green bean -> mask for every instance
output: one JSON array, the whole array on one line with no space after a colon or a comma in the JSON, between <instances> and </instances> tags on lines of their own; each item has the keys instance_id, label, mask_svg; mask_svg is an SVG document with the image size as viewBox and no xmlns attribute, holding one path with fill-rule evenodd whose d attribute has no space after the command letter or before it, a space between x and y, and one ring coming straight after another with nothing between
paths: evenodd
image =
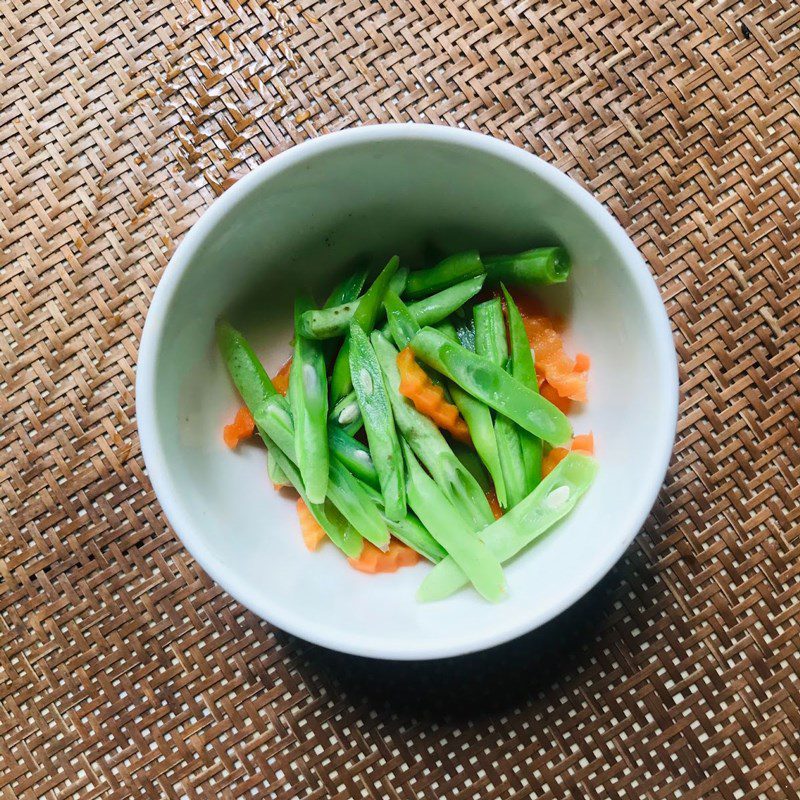
<instances>
[{"instance_id":1,"label":"green bean","mask_svg":"<svg viewBox=\"0 0 800 800\"><path fill-rule=\"evenodd\" d=\"M389 331L398 349L402 350L409 342L420 328L418 323L409 309L395 292L388 291L384 299L384 304L386 311Z\"/></svg>"},{"instance_id":2,"label":"green bean","mask_svg":"<svg viewBox=\"0 0 800 800\"><path fill-rule=\"evenodd\" d=\"M289 395L294 422L296 450L298 457L298 466L309 498L316 503L322 503L325 499L328 480L328 447L327 430L328 400L324 358L320 344L296 332L293 357L290 370ZM308 305L307 300L297 299L295 306L295 320L299 318Z\"/></svg>"},{"instance_id":3,"label":"green bean","mask_svg":"<svg viewBox=\"0 0 800 800\"><path fill-rule=\"evenodd\" d=\"M401 396L399 390L400 378L397 366L397 351L380 332L374 332L371 340L381 368L397 428L453 504L464 511L471 524L472 530L479 530L492 521L494 517L485 495L476 480L460 462L435 424L427 417L416 410L411 403Z\"/></svg>"},{"instance_id":4,"label":"green bean","mask_svg":"<svg viewBox=\"0 0 800 800\"><path fill-rule=\"evenodd\" d=\"M337 458L359 479L373 488L379 487L379 480L378 475L369 452L364 445L350 435L337 424L329 424L328 432L330 453Z\"/></svg>"},{"instance_id":5,"label":"green bean","mask_svg":"<svg viewBox=\"0 0 800 800\"><path fill-rule=\"evenodd\" d=\"M366 293L359 299L322 309L310 309L303 314L299 322L298 328L301 333L309 338L324 339L345 335L352 320L356 319L367 334L372 330L379 314L385 292L391 287L398 295L403 291L408 275L408 269L398 269L398 262L395 256L381 273Z\"/></svg>"},{"instance_id":6,"label":"green bean","mask_svg":"<svg viewBox=\"0 0 800 800\"><path fill-rule=\"evenodd\" d=\"M362 269L348 276L335 287L324 304L323 308L327 309L344 304L350 303L358 298L368 275L368 269Z\"/></svg>"},{"instance_id":7,"label":"green bean","mask_svg":"<svg viewBox=\"0 0 800 800\"><path fill-rule=\"evenodd\" d=\"M506 497L501 505L505 508L513 507L527 495L522 450L518 427L510 420L502 415L497 415L494 424L496 444ZM476 353L490 360L495 366L505 369L508 359L508 349L501 302L497 297L474 306Z\"/></svg>"},{"instance_id":8,"label":"green bean","mask_svg":"<svg viewBox=\"0 0 800 800\"><path fill-rule=\"evenodd\" d=\"M346 320L341 330L342 334L346 333L352 320L356 321L366 333L370 333L373 328L385 294L389 288L399 289L398 294L402 292L407 275L407 269L397 276L399 261L398 257L394 256L378 276L370 288L359 301L350 318ZM350 368L350 354L349 337L345 339L333 367L330 391L332 404L335 404L353 389ZM395 278L400 278L396 284L391 283Z\"/></svg>"},{"instance_id":9,"label":"green bean","mask_svg":"<svg viewBox=\"0 0 800 800\"><path fill-rule=\"evenodd\" d=\"M268 398L278 393L272 382L252 348L241 333L224 320L218 320L216 327L216 335L218 346L228 371L237 389L245 404L253 413L265 403Z\"/></svg>"},{"instance_id":10,"label":"green bean","mask_svg":"<svg viewBox=\"0 0 800 800\"><path fill-rule=\"evenodd\" d=\"M538 393L538 382L535 369L534 358L522 317L516 304L504 285L500 284L506 299L509 336L511 347L511 372L514 377L532 390ZM533 490L541 480L542 444L541 439L519 428L519 438L523 459L526 494Z\"/></svg>"},{"instance_id":11,"label":"green bean","mask_svg":"<svg viewBox=\"0 0 800 800\"><path fill-rule=\"evenodd\" d=\"M313 517L323 529L332 542L348 557L356 558L360 555L363 545L362 537L341 514L328 498L323 505L311 502L305 492L302 479L294 463L268 435L263 428L259 427L259 433L278 467L291 483L301 496ZM292 437L290 433L288 444L293 447Z\"/></svg>"},{"instance_id":12,"label":"green bean","mask_svg":"<svg viewBox=\"0 0 800 800\"><path fill-rule=\"evenodd\" d=\"M453 317L457 338L460 344L467 349L474 352L475 350L475 335L474 320L472 310L466 306L454 313Z\"/></svg>"},{"instance_id":13,"label":"green bean","mask_svg":"<svg viewBox=\"0 0 800 800\"><path fill-rule=\"evenodd\" d=\"M363 486L337 458L329 459L329 470L327 494L331 502L355 529L360 534L378 547L384 548L388 545L389 535L378 508L364 491ZM257 426L295 463L297 457L296 438L292 416L284 398L277 396L267 403L256 419Z\"/></svg>"},{"instance_id":14,"label":"green bean","mask_svg":"<svg viewBox=\"0 0 800 800\"><path fill-rule=\"evenodd\" d=\"M276 460L273 451L268 449L267 454L267 467L270 480L276 488L290 485L289 479L283 471Z\"/></svg>"},{"instance_id":15,"label":"green bean","mask_svg":"<svg viewBox=\"0 0 800 800\"><path fill-rule=\"evenodd\" d=\"M419 270L412 272L409 278L406 288L406 295L411 298L415 298L433 293L470 278L483 275L485 271L479 255L477 251L473 250L449 256L432 268Z\"/></svg>"},{"instance_id":16,"label":"green bean","mask_svg":"<svg viewBox=\"0 0 800 800\"><path fill-rule=\"evenodd\" d=\"M432 325L441 321L460 308L481 290L485 277L479 276L454 285L435 294L410 304L408 308L419 326Z\"/></svg>"},{"instance_id":17,"label":"green bean","mask_svg":"<svg viewBox=\"0 0 800 800\"><path fill-rule=\"evenodd\" d=\"M405 478L401 451L390 404L379 363L368 336L354 319L350 329L350 361L352 380L370 448L370 454L378 474L387 514L392 520L400 520L406 513Z\"/></svg>"},{"instance_id":18,"label":"green bean","mask_svg":"<svg viewBox=\"0 0 800 800\"><path fill-rule=\"evenodd\" d=\"M503 598L505 582L501 566L480 538L474 535L467 527L461 513L445 495L437 484L421 467L409 445L403 440L403 449L408 471L408 496L410 505L423 524L469 578L479 593L489 601L496 602Z\"/></svg>"},{"instance_id":19,"label":"green bean","mask_svg":"<svg viewBox=\"0 0 800 800\"><path fill-rule=\"evenodd\" d=\"M462 464L473 476L485 494L492 488L491 482L483 463L476 451L460 442L453 442L452 445L453 452Z\"/></svg>"},{"instance_id":20,"label":"green bean","mask_svg":"<svg viewBox=\"0 0 800 800\"><path fill-rule=\"evenodd\" d=\"M487 359L471 352L451 341L433 328L426 327L416 334L410 345L415 354L423 361L459 385L467 392L509 418L523 428L553 445L564 445L571 437L571 426L564 414L546 400Z\"/></svg>"},{"instance_id":21,"label":"green bean","mask_svg":"<svg viewBox=\"0 0 800 800\"><path fill-rule=\"evenodd\" d=\"M403 519L398 521L390 520L384 513L384 520L391 532L395 537L433 563L437 563L446 557L447 553L428 531L415 515L409 511ZM365 485L364 489L375 503L382 507L382 498L380 493Z\"/></svg>"},{"instance_id":22,"label":"green bean","mask_svg":"<svg viewBox=\"0 0 800 800\"><path fill-rule=\"evenodd\" d=\"M591 485L597 470L597 465L594 459L580 453L569 453L556 467L523 501L482 532L481 536L490 552L503 564L544 533L567 514ZM426 577L417 593L418 600L429 601L442 599L452 594L468 582L469 576L454 558L448 557L439 563Z\"/></svg>"},{"instance_id":23,"label":"green bean","mask_svg":"<svg viewBox=\"0 0 800 800\"><path fill-rule=\"evenodd\" d=\"M493 421L489 407L466 392L454 383L450 383L449 388L452 399L467 424L474 447L490 474L494 485L496 495L501 506L505 509L507 502L507 498ZM442 334L455 341L456 338L450 330L442 330ZM474 326L472 340L474 344Z\"/></svg>"},{"instance_id":24,"label":"green bean","mask_svg":"<svg viewBox=\"0 0 800 800\"><path fill-rule=\"evenodd\" d=\"M333 407L329 415L329 423L334 422L341 426L347 433L353 436L359 431L363 423L355 392L350 392L338 401Z\"/></svg>"},{"instance_id":25,"label":"green bean","mask_svg":"<svg viewBox=\"0 0 800 800\"><path fill-rule=\"evenodd\" d=\"M489 278L492 282L505 282L514 284L547 285L562 283L567 280L571 269L571 260L566 250L561 247L543 247L511 255L484 257L483 262Z\"/></svg>"}]
</instances>

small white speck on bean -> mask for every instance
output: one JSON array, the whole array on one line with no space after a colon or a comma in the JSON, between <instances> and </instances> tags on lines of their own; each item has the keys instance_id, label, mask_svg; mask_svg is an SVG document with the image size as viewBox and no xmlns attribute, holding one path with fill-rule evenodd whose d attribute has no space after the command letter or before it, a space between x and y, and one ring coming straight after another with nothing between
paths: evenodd
<instances>
[{"instance_id":1,"label":"small white speck on bean","mask_svg":"<svg viewBox=\"0 0 800 800\"><path fill-rule=\"evenodd\" d=\"M320 387L316 371L311 364L304 364L302 370L303 382L306 394L310 395L318 393Z\"/></svg>"},{"instance_id":2,"label":"small white speck on bean","mask_svg":"<svg viewBox=\"0 0 800 800\"><path fill-rule=\"evenodd\" d=\"M372 394L374 388L372 378L370 374L366 369L362 368L359 373L360 380L365 394L370 395Z\"/></svg>"},{"instance_id":3,"label":"small white speck on bean","mask_svg":"<svg viewBox=\"0 0 800 800\"><path fill-rule=\"evenodd\" d=\"M353 402L344 407L340 412L338 418L339 424L346 425L356 420L360 413L357 403Z\"/></svg>"},{"instance_id":4,"label":"small white speck on bean","mask_svg":"<svg viewBox=\"0 0 800 800\"><path fill-rule=\"evenodd\" d=\"M570 495L570 490L568 486L562 485L551 491L544 500L544 505L551 509L557 509L569 499Z\"/></svg>"}]
</instances>

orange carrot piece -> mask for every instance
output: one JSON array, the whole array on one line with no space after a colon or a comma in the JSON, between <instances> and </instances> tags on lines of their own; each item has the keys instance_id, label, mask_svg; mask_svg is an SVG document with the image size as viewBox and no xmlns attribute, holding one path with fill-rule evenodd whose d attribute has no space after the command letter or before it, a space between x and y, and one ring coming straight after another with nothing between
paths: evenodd
<instances>
[{"instance_id":1,"label":"orange carrot piece","mask_svg":"<svg viewBox=\"0 0 800 800\"><path fill-rule=\"evenodd\" d=\"M570 449L573 451L578 451L594 455L594 441L593 434L591 433L578 435L574 437Z\"/></svg>"},{"instance_id":2,"label":"orange carrot piece","mask_svg":"<svg viewBox=\"0 0 800 800\"><path fill-rule=\"evenodd\" d=\"M358 570L370 574L395 572L402 567L415 565L420 559L420 554L392 537L387 551L383 552L370 543L365 541L361 554L357 559L348 558L349 565Z\"/></svg>"},{"instance_id":3,"label":"orange carrot piece","mask_svg":"<svg viewBox=\"0 0 800 800\"><path fill-rule=\"evenodd\" d=\"M569 414L572 406L572 401L568 398L561 397L555 389L544 379L540 385L539 389L541 396L551 402L565 414Z\"/></svg>"},{"instance_id":4,"label":"orange carrot piece","mask_svg":"<svg viewBox=\"0 0 800 800\"><path fill-rule=\"evenodd\" d=\"M297 512L304 544L309 551L316 551L326 535L323 529L313 516L302 498L298 498L297 503Z\"/></svg>"},{"instance_id":5,"label":"orange carrot piece","mask_svg":"<svg viewBox=\"0 0 800 800\"><path fill-rule=\"evenodd\" d=\"M542 461L542 477L546 477L555 467L570 452L580 452L592 455L594 454L594 441L593 434L591 433L578 435L573 438L569 449L561 447L551 449L544 457Z\"/></svg>"},{"instance_id":6,"label":"orange carrot piece","mask_svg":"<svg viewBox=\"0 0 800 800\"><path fill-rule=\"evenodd\" d=\"M568 454L570 451L562 447L557 447L550 450L544 457L542 461L542 478L546 477Z\"/></svg>"},{"instance_id":7,"label":"orange carrot piece","mask_svg":"<svg viewBox=\"0 0 800 800\"><path fill-rule=\"evenodd\" d=\"M443 388L433 383L428 375L416 361L411 349L407 347L397 356L397 363L400 376L400 393L412 401L418 411L428 417L439 427L447 431L457 439L467 444L472 444L466 423L460 416L457 407L445 400Z\"/></svg>"},{"instance_id":8,"label":"orange carrot piece","mask_svg":"<svg viewBox=\"0 0 800 800\"><path fill-rule=\"evenodd\" d=\"M276 389L281 395L286 396L289 385L289 375L292 362L291 356L282 366L280 369L272 379L272 381Z\"/></svg>"},{"instance_id":9,"label":"orange carrot piece","mask_svg":"<svg viewBox=\"0 0 800 800\"><path fill-rule=\"evenodd\" d=\"M229 448L234 449L242 439L250 437L255 432L255 422L249 410L245 405L239 408L234 421L230 424L225 426L223 430L223 438L226 444Z\"/></svg>"},{"instance_id":10,"label":"orange carrot piece","mask_svg":"<svg viewBox=\"0 0 800 800\"><path fill-rule=\"evenodd\" d=\"M590 357L586 354L582 353L578 353L575 358L575 370L578 372L588 372L590 368L591 364Z\"/></svg>"},{"instance_id":11,"label":"orange carrot piece","mask_svg":"<svg viewBox=\"0 0 800 800\"><path fill-rule=\"evenodd\" d=\"M586 401L586 387L588 375L586 370L577 371L577 362L569 358L564 351L561 337L553 320L541 315L524 316L524 322L531 346L534 350L537 370L544 375L548 382L558 393L562 397L582 402ZM581 366L587 366L587 358L581 357Z\"/></svg>"}]
</instances>

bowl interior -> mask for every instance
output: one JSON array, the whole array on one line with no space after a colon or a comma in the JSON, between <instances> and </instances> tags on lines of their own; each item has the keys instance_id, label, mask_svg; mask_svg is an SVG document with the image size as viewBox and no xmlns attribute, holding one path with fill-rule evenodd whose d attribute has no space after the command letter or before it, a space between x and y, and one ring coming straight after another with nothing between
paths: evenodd
<instances>
[{"instance_id":1,"label":"bowl interior","mask_svg":"<svg viewBox=\"0 0 800 800\"><path fill-rule=\"evenodd\" d=\"M276 624L307 639L342 650L376 656L417 658L466 652L508 639L549 619L588 589L622 553L641 523L664 473L664 442L671 443L675 415L674 360L664 340L664 315L653 285L629 242L601 208L555 171L511 148L480 148L470 141L422 138L356 138L275 161L247 179L194 229L170 266L174 278L159 289L167 294L151 313L152 355L140 362L139 413L148 468L171 522L200 563L235 597ZM440 255L475 246L483 252L513 251L556 242L565 245L573 259L573 275L567 286L540 292L545 301L568 314L570 347L591 355L590 402L571 416L576 432L594 431L601 471L594 486L570 517L507 567L509 598L493 607L468 590L436 605L418 605L413 595L428 567L422 566L383 576L366 576L352 570L331 544L312 554L303 547L293 501L275 492L267 477L265 452L255 444L228 451L220 432L240 404L213 343L214 320L223 313L248 335L271 372L289 356L291 304L297 290L311 290L319 300L338 277L358 264L380 265L396 252L409 267L433 262Z\"/></svg>"}]
</instances>

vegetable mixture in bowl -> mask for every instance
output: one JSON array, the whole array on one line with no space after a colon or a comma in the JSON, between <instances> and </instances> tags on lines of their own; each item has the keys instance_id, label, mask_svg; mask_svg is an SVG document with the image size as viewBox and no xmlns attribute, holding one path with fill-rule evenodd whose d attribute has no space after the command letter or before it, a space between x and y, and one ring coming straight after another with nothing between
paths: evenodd
<instances>
[{"instance_id":1,"label":"vegetable mixture in bowl","mask_svg":"<svg viewBox=\"0 0 800 800\"><path fill-rule=\"evenodd\" d=\"M456 253L430 268L410 271L393 256L371 281L367 269L348 275L319 308L307 296L295 300L293 356L272 380L247 341L227 320L217 322L217 341L231 378L245 404L222 433L229 448L257 432L266 447L269 476L276 489L294 489L303 541L312 552L327 538L357 570L369 573L392 572L425 559L435 564L418 587L419 601L442 600L468 584L489 601L501 601L507 589L502 567L574 508L596 476L592 433L574 434L568 416L573 403L586 403L590 358L582 353L570 358L562 344L563 321L545 312L530 290L568 280L570 259L562 247L544 247L508 256L483 256L475 251Z\"/></svg>"}]
</instances>

